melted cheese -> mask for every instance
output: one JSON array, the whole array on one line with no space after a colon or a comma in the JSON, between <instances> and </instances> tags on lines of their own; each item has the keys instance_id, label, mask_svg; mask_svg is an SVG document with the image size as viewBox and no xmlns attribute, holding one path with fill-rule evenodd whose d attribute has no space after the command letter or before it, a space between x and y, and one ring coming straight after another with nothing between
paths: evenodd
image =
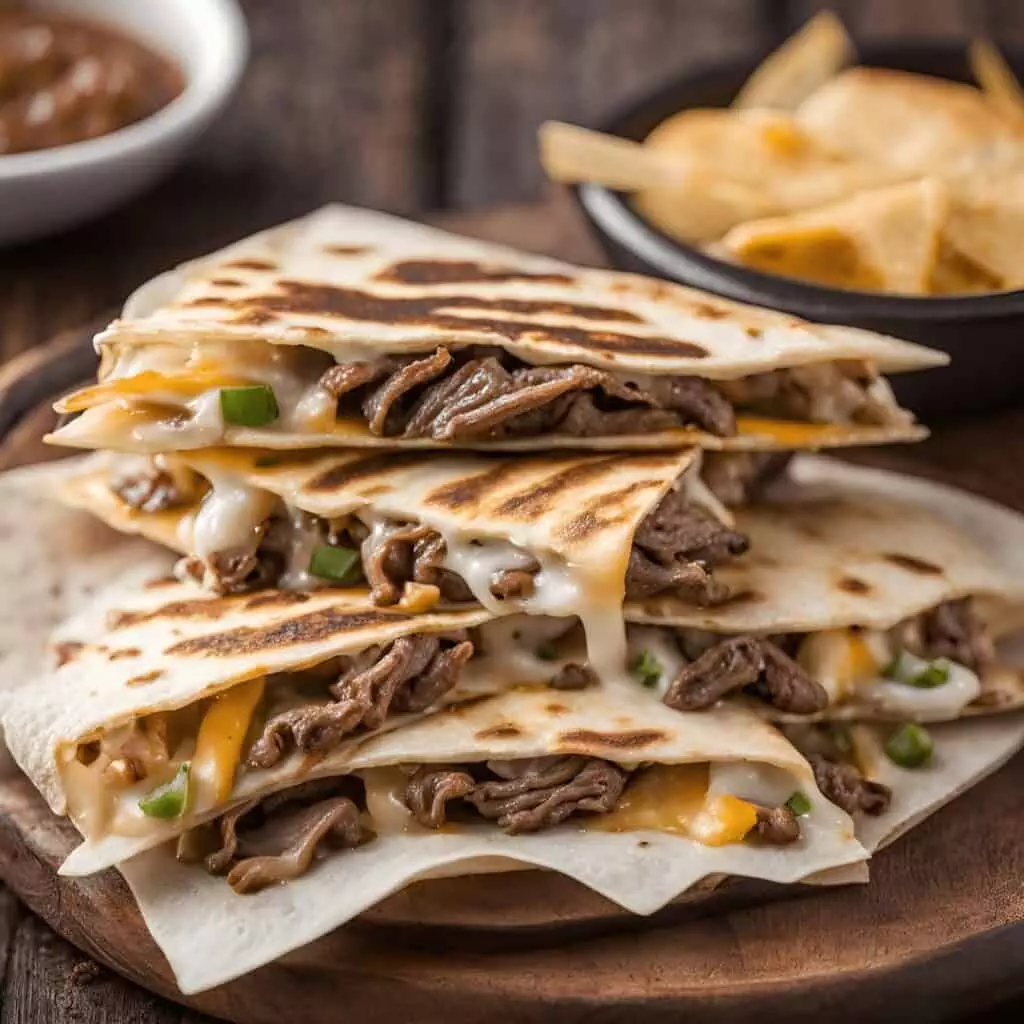
<instances>
[{"instance_id":1,"label":"melted cheese","mask_svg":"<svg viewBox=\"0 0 1024 1024\"><path fill-rule=\"evenodd\" d=\"M797 653L797 661L810 675L824 686L829 696L830 703L838 703L850 697L862 681L876 677L878 673L892 658L883 634L845 629L835 629L809 634L802 642Z\"/></svg>"},{"instance_id":2,"label":"melted cheese","mask_svg":"<svg viewBox=\"0 0 1024 1024\"><path fill-rule=\"evenodd\" d=\"M163 373L153 370L147 370L133 376L107 380L81 389L63 399L55 408L62 413L78 412L100 403L125 398L140 398L171 405L178 404L183 400L194 399L208 390L242 386L251 383L242 376L221 370L194 370L184 373Z\"/></svg>"},{"instance_id":3,"label":"melted cheese","mask_svg":"<svg viewBox=\"0 0 1024 1024\"><path fill-rule=\"evenodd\" d=\"M658 680L650 689L660 698L664 697L669 686L687 664L687 659L676 640L672 630L660 627L631 625L627 628L629 665L633 665L647 652L659 664L661 671ZM637 680L634 685L641 685Z\"/></svg>"},{"instance_id":4,"label":"melted cheese","mask_svg":"<svg viewBox=\"0 0 1024 1024\"><path fill-rule=\"evenodd\" d=\"M182 538L191 553L204 560L219 552L255 552L267 520L278 504L278 498L269 492L248 486L229 476L218 475L211 480L212 485L195 516L183 521L183 530L189 535Z\"/></svg>"},{"instance_id":5,"label":"melted cheese","mask_svg":"<svg viewBox=\"0 0 1024 1024\"><path fill-rule=\"evenodd\" d=\"M770 442L779 446L805 449L842 443L850 437L852 427L840 424L808 423L745 415L739 415L737 419L737 433L739 437Z\"/></svg>"},{"instance_id":6,"label":"melted cheese","mask_svg":"<svg viewBox=\"0 0 1024 1024\"><path fill-rule=\"evenodd\" d=\"M619 832L654 830L685 835L704 845L717 846L742 841L757 823L757 811L753 804L730 793L719 794L710 792L711 768L706 764L654 765L640 770L629 782L615 809L607 814L586 819L581 823L584 829Z\"/></svg>"},{"instance_id":7,"label":"melted cheese","mask_svg":"<svg viewBox=\"0 0 1024 1024\"><path fill-rule=\"evenodd\" d=\"M265 678L261 677L235 686L213 699L200 724L191 771L193 807L197 811L202 811L226 802L231 794L243 744L257 707L264 693Z\"/></svg>"},{"instance_id":8,"label":"melted cheese","mask_svg":"<svg viewBox=\"0 0 1024 1024\"><path fill-rule=\"evenodd\" d=\"M389 835L426 830L420 827L400 798L409 777L399 768L394 766L369 769L360 773L365 788L366 810L369 827L378 835Z\"/></svg>"}]
</instances>

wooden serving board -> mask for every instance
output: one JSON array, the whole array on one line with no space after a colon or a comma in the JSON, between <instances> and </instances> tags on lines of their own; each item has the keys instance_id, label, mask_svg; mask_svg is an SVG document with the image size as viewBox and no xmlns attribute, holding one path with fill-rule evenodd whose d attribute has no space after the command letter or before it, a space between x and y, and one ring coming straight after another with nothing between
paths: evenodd
<instances>
[{"instance_id":1,"label":"wooden serving board","mask_svg":"<svg viewBox=\"0 0 1024 1024\"><path fill-rule=\"evenodd\" d=\"M545 873L526 872L418 883L332 935L239 981L189 999L181 998L119 875L112 871L91 879L61 879L55 869L77 840L72 828L51 815L28 782L13 772L0 778L0 875L25 903L71 942L128 979L197 1010L242 1023L410 1020L464 1024L502 1019L514 1024L602 1020L732 1022L775 1020L951 1020L1024 995L1024 822L1018 809L1024 784L1024 758L1019 758L873 860L870 885L836 889L786 888L743 882L693 893L649 920L632 917L569 879ZM857 453L855 461L938 478L1024 509L1024 412L946 429L921 446ZM88 332L76 330L0 369L0 469L54 455L39 440L54 421L47 402L92 371ZM597 257L565 206L525 207L456 221L467 232L585 260Z\"/></svg>"}]
</instances>

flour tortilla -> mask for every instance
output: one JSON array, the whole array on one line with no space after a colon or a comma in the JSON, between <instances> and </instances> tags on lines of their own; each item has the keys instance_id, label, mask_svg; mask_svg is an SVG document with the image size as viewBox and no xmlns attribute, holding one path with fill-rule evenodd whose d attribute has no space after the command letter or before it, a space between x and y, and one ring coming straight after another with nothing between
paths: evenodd
<instances>
[{"instance_id":1,"label":"flour tortilla","mask_svg":"<svg viewBox=\"0 0 1024 1024\"><path fill-rule=\"evenodd\" d=\"M852 821L818 794L808 765L780 735L748 714L725 708L708 717L675 713L656 701L625 689L605 688L595 692L557 693L558 712L546 710L554 695L540 691L516 691L441 714L367 743L349 766L353 770L404 762L465 762L571 752L629 762L686 763L742 760L784 768L785 788L799 786L827 814L820 827L805 828L803 838L788 848L741 842L712 848L672 833L650 830L621 833L582 830L573 822L533 835L507 836L492 824L471 825L440 833L384 832L365 846L324 860L305 876L285 885L240 898L221 880L178 864L166 846L118 866L133 890L147 924L171 964L183 992L193 992L230 980L326 934L393 892L426 875L469 873L502 857L503 866L545 867L573 878L636 914L649 914L709 876L734 875L791 883L828 867L860 862L866 853L853 836Z\"/></svg>"},{"instance_id":2,"label":"flour tortilla","mask_svg":"<svg viewBox=\"0 0 1024 1024\"><path fill-rule=\"evenodd\" d=\"M752 549L743 559L718 571L731 590L732 599L715 608L688 608L668 598L628 604L625 613L629 622L700 629L723 635L805 633L858 626L882 631L945 601L973 597L994 638L1012 638L1024 625L1024 596L1016 554L1024 543L1024 520L1012 512L954 490L911 478L862 469L805 455L792 463L792 484L773 503L737 510L737 527L749 535ZM1024 706L1024 672L999 660L981 673L982 694L962 711L966 716L1005 713ZM817 718L851 720L892 717L878 706L853 700L824 710ZM783 722L789 717L770 709L764 712Z\"/></svg>"},{"instance_id":3,"label":"flour tortilla","mask_svg":"<svg viewBox=\"0 0 1024 1024\"><path fill-rule=\"evenodd\" d=\"M288 350L323 351L342 362L384 354L405 355L471 346L498 346L531 364L583 363L629 374L688 374L714 379L736 378L775 369L847 359L869 360L883 372L938 366L947 360L941 353L862 330L805 323L788 314L745 306L677 285L614 272L582 268L453 235L371 211L334 206L256 236L155 279L130 298L123 317L97 338L105 373L131 350L134 366L159 349L158 374L174 350L211 352L226 342L267 343ZM65 402L64 408L92 406L54 435L55 442L82 447L160 450L145 428L167 416L155 406L116 400L101 387ZM362 419L345 419L302 429L231 427L223 434L227 444L286 448L326 446L421 447L447 446L433 439L376 438ZM695 430L678 429L654 434L583 439L558 435L480 444L512 450L546 450L552 447L677 447L697 440L721 447L789 447L753 428L736 438L716 439ZM914 426L870 427L833 426L801 443L806 446L913 439L921 435ZM207 357L212 389L226 386L252 367L249 355ZM181 430L165 445L195 447ZM131 389L122 384L116 394L125 400Z\"/></svg>"}]
</instances>

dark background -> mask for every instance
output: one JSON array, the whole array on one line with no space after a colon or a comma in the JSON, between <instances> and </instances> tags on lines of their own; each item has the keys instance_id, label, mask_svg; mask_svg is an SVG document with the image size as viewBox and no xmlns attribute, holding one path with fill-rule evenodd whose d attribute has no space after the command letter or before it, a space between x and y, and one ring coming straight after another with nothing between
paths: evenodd
<instances>
[{"instance_id":1,"label":"dark background","mask_svg":"<svg viewBox=\"0 0 1024 1024\"><path fill-rule=\"evenodd\" d=\"M166 266L333 199L405 212L471 208L543 198L546 192L536 157L535 128L545 117L592 123L636 95L695 65L771 48L822 5L836 8L857 37L988 35L1004 48L1024 47L1024 0L848 0L824 5L808 0L242 0L250 19L253 54L242 90L229 112L183 169L130 206L72 234L0 253L0 361L113 307L132 287ZM3 982L0 1022L144 1022L197 1024L199 1018L100 972L0 889L0 966Z\"/></svg>"}]
</instances>

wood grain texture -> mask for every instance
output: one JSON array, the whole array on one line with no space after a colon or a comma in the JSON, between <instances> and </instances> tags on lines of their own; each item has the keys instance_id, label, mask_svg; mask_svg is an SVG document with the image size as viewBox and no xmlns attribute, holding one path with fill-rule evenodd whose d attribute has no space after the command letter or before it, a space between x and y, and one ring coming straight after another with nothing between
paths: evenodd
<instances>
[{"instance_id":1,"label":"wood grain texture","mask_svg":"<svg viewBox=\"0 0 1024 1024\"><path fill-rule=\"evenodd\" d=\"M766 6L745 0L714 0L714 17L706 0L495 0L466 0L458 5L457 34L452 43L452 67L458 111L450 139L449 193L456 207L536 197L544 179L536 155L536 129L544 119L557 118L586 124L602 119L633 96L683 72L688 66L760 47Z\"/></svg>"}]
</instances>

